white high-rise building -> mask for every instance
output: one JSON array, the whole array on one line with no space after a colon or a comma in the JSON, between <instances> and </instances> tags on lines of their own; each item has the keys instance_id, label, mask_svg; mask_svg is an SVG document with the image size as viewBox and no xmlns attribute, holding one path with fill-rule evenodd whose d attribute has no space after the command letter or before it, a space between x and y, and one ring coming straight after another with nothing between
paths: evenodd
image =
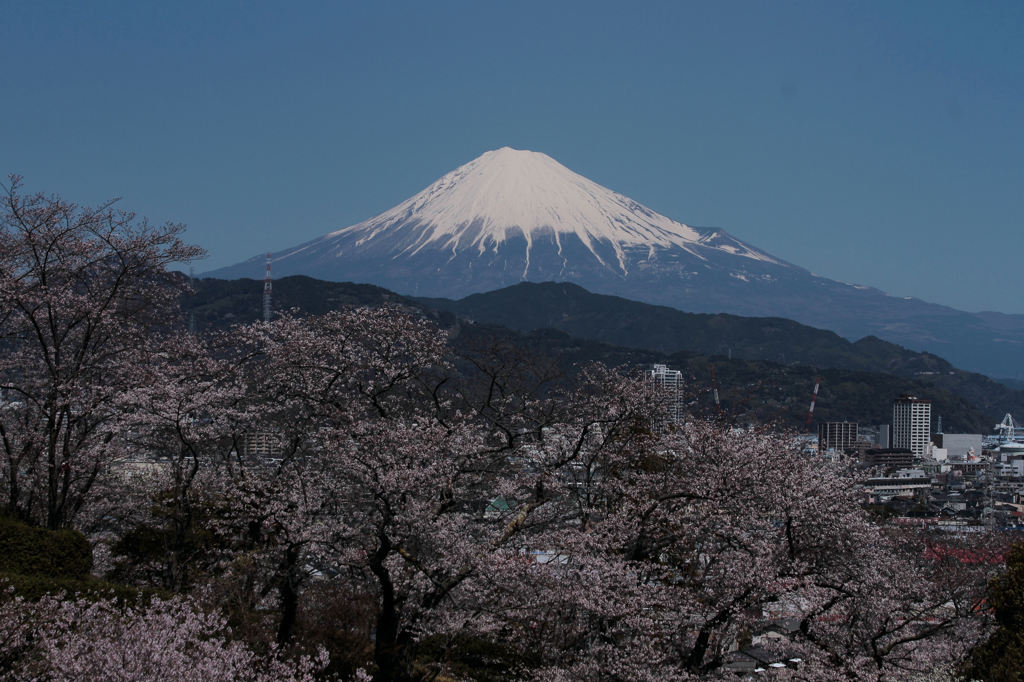
<instances>
[{"instance_id":1,"label":"white high-rise building","mask_svg":"<svg viewBox=\"0 0 1024 682\"><path fill-rule=\"evenodd\" d=\"M652 369L644 371L645 377L649 383L662 391L669 403L671 418L675 421L681 421L683 416L683 380L681 371L670 369L665 364L653 364Z\"/></svg>"},{"instance_id":2,"label":"white high-rise building","mask_svg":"<svg viewBox=\"0 0 1024 682\"><path fill-rule=\"evenodd\" d=\"M919 398L912 395L905 395L896 399L893 403L893 418L891 440L891 448L908 448L916 455L924 455L930 442L931 434L931 404L929 400Z\"/></svg>"}]
</instances>

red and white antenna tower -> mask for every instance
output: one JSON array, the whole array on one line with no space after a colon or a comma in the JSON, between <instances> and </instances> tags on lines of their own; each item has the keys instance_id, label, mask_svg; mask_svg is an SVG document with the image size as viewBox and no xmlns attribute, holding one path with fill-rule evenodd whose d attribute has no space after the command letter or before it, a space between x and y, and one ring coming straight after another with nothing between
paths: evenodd
<instances>
[{"instance_id":1,"label":"red and white antenna tower","mask_svg":"<svg viewBox=\"0 0 1024 682\"><path fill-rule=\"evenodd\" d=\"M719 389L713 365L709 359L709 365L711 377L713 395L713 399L719 416L722 416L723 412L720 402L719 395Z\"/></svg>"},{"instance_id":2,"label":"red and white antenna tower","mask_svg":"<svg viewBox=\"0 0 1024 682\"><path fill-rule=\"evenodd\" d=\"M820 384L820 376L816 376L815 383L806 423L806 427L809 428L811 424L816 401L818 395Z\"/></svg>"},{"instance_id":3,"label":"red and white antenna tower","mask_svg":"<svg viewBox=\"0 0 1024 682\"><path fill-rule=\"evenodd\" d=\"M266 273L264 282L263 303L263 321L269 324L271 317L271 301L272 291L271 268L271 255L268 251L266 255Z\"/></svg>"}]
</instances>

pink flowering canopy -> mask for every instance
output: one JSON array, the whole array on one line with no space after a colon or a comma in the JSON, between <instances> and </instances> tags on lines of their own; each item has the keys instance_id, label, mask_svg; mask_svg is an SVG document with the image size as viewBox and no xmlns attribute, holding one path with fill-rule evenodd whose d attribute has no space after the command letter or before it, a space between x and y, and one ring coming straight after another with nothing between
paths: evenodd
<instances>
[{"instance_id":1,"label":"pink flowering canopy","mask_svg":"<svg viewBox=\"0 0 1024 682\"><path fill-rule=\"evenodd\" d=\"M176 301L184 282L164 269L199 254L180 240L180 226L153 227L107 205L87 210L52 197L20 195L13 181L0 219L0 445L0 501L5 513L52 529L74 527L93 543L96 572L128 588L173 594L128 607L110 598L52 594L34 602L8 592L0 610L0 665L22 677L45 679L303 680L332 675L389 681L484 674L528 679L657 680L728 677L737 653L773 622L790 624L784 639L762 645L800 666L765 674L804 679L927 679L951 673L992 627L983 598L993 564L957 561L978 547L935 553L915 531L886 528L862 508L856 477L846 465L808 457L786 433L699 420L673 421L666 397L628 371L591 364L564 377L555 364L499 341L453 349L446 334L415 310L350 306L321 316L281 313L272 320L201 335L184 332Z\"/></svg>"}]
</instances>

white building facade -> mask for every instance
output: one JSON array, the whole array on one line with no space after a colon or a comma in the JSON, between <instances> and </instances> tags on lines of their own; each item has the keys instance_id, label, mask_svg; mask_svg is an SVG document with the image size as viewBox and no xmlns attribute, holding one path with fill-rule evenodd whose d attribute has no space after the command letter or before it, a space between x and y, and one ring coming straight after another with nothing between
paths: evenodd
<instances>
[{"instance_id":1,"label":"white building facade","mask_svg":"<svg viewBox=\"0 0 1024 682\"><path fill-rule=\"evenodd\" d=\"M922 456L926 454L931 436L931 404L929 400L923 399L910 395L905 395L896 399L893 404L893 418L891 440L891 448L909 448L915 455Z\"/></svg>"},{"instance_id":2,"label":"white building facade","mask_svg":"<svg viewBox=\"0 0 1024 682\"><path fill-rule=\"evenodd\" d=\"M672 420L678 422L683 420L683 380L681 371L671 369L663 364L654 364L651 369L644 371L645 377L649 385L663 393L667 401Z\"/></svg>"}]
</instances>

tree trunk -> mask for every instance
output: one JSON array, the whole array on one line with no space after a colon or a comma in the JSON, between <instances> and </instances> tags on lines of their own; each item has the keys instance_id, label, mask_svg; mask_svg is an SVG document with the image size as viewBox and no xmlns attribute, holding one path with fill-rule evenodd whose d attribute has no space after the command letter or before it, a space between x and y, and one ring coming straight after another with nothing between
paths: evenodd
<instances>
[{"instance_id":1,"label":"tree trunk","mask_svg":"<svg viewBox=\"0 0 1024 682\"><path fill-rule=\"evenodd\" d=\"M385 561L391 549L391 542L381 533L381 544L370 559L369 566L379 583L381 594L381 601L377 618L374 656L377 669L374 682L404 682L410 679L405 661L407 654L406 647L407 643L401 641L399 634L399 621L397 603L393 584L386 566Z\"/></svg>"},{"instance_id":2,"label":"tree trunk","mask_svg":"<svg viewBox=\"0 0 1024 682\"><path fill-rule=\"evenodd\" d=\"M277 635L277 643L283 647L291 642L297 617L298 605L298 561L300 554L298 545L291 544L286 551L281 580L278 587L281 607L281 619Z\"/></svg>"}]
</instances>

